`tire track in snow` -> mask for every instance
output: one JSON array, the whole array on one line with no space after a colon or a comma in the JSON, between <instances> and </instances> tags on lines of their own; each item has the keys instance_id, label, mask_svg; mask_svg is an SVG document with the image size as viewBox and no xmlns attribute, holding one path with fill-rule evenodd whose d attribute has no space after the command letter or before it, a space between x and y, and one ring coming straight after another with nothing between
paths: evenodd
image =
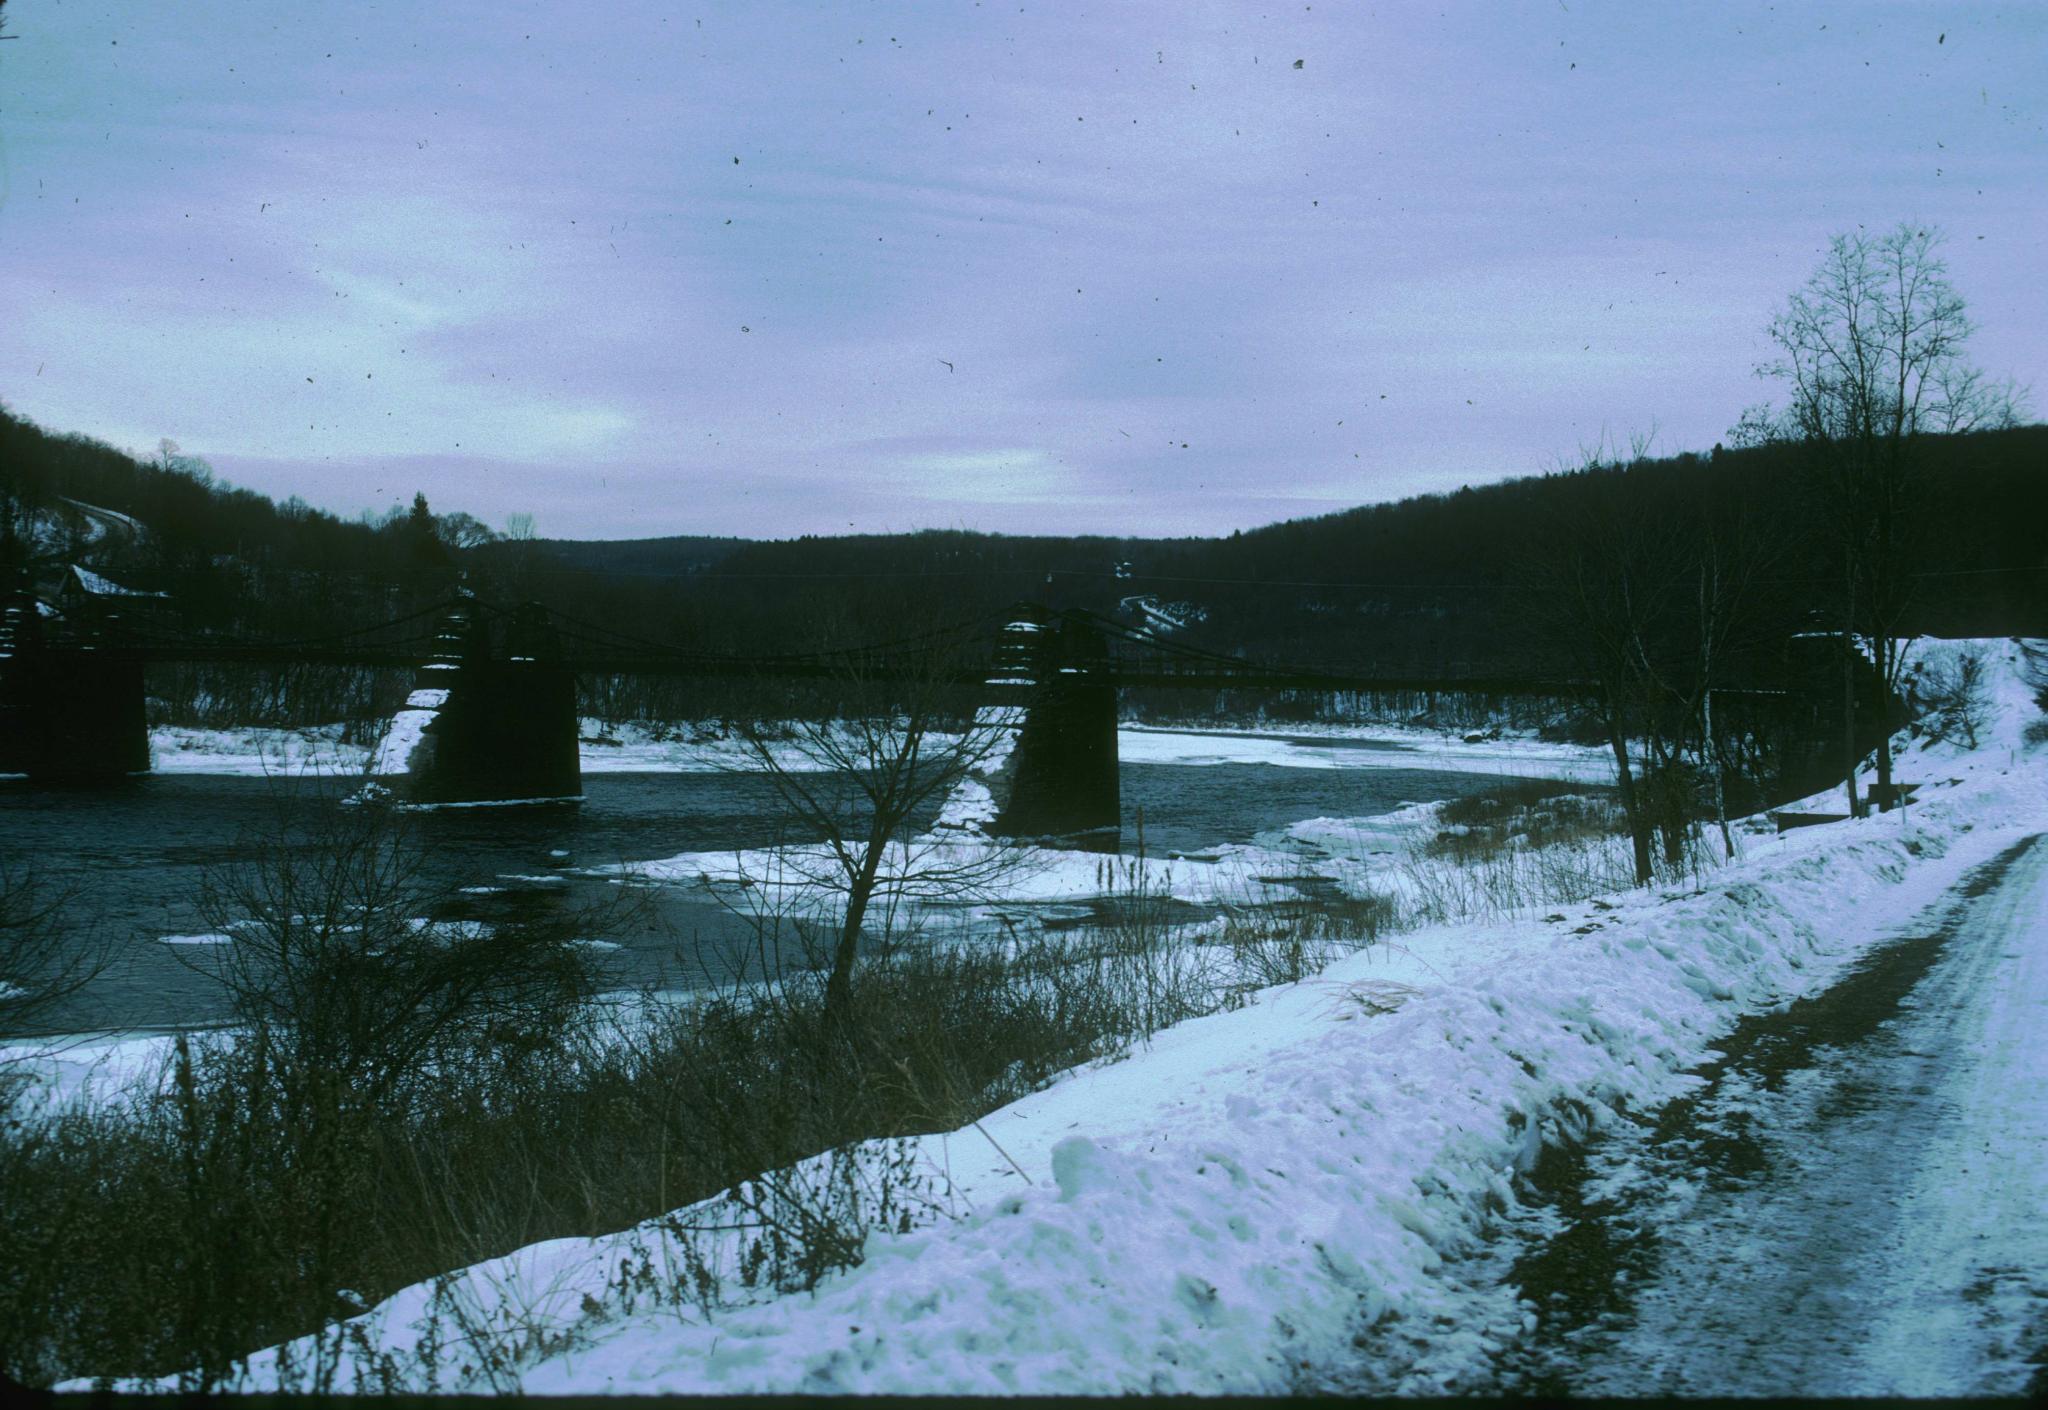
<instances>
[{"instance_id":1,"label":"tire track in snow","mask_svg":"<svg viewBox=\"0 0 2048 1410\"><path fill-rule=\"evenodd\" d=\"M1576 1151L1553 1147L1535 1169L1527 1204L1491 1257L1465 1272L1481 1305L1517 1296L1534 1326L1495 1356L1490 1377L1468 1389L1571 1395L2010 1394L2048 1389L2048 991L2048 847L2036 836L1977 870L1935 927L1884 946L1825 993L1737 1024L1694 1093Z\"/></svg>"}]
</instances>

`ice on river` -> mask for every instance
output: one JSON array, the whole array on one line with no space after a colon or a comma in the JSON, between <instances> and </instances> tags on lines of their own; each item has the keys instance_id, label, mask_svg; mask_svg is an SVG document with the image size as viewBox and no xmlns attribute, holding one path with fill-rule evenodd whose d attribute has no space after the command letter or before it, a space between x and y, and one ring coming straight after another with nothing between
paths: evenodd
<instances>
[{"instance_id":1,"label":"ice on river","mask_svg":"<svg viewBox=\"0 0 2048 1410\"><path fill-rule=\"evenodd\" d=\"M1434 732L1382 725L1289 727L1287 731L1185 730L1126 725L1119 729L1119 758L1133 763L1186 765L1255 764L1314 769L1402 768L1449 772L1474 772L1601 783L1613 781L1612 757L1601 749L1512 738L1472 743ZM343 742L340 724L297 729L157 727L150 736L156 771L248 776L317 774L354 777L373 765L376 773L403 772L403 762L434 712L422 700L408 699L403 730L396 719L377 749ZM644 772L760 772L759 755L740 738L633 723L613 724L585 718L580 725L580 766L585 774ZM823 768L792 741L770 744L779 765L798 772ZM414 692L416 697L445 696L441 690Z\"/></svg>"}]
</instances>

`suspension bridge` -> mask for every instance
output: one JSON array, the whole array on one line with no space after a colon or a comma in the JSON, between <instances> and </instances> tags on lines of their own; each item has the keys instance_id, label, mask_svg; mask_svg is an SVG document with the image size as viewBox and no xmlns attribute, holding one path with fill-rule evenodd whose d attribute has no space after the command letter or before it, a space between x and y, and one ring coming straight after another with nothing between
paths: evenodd
<instances>
[{"instance_id":1,"label":"suspension bridge","mask_svg":"<svg viewBox=\"0 0 2048 1410\"><path fill-rule=\"evenodd\" d=\"M1005 706L1018 736L999 779L996 833L1034 835L1113 829L1119 820L1116 692L1132 687L1334 693L1453 692L1501 697L1571 695L1585 687L1568 676L1467 671L1449 663L1430 673L1259 661L1169 638L1097 613L1028 604L892 639L802 652L712 652L664 642L550 611L536 602L506 608L465 592L384 622L316 637L261 639L116 618L85 625L46 618L25 592L0 605L0 771L47 780L93 780L144 772L150 767L143 676L151 665L184 662L412 669L413 687L372 758L371 773L411 801L428 803L571 800L579 795L577 677L641 675L943 685L980 691L982 704ZM1784 696L1781 688L1745 693Z\"/></svg>"}]
</instances>

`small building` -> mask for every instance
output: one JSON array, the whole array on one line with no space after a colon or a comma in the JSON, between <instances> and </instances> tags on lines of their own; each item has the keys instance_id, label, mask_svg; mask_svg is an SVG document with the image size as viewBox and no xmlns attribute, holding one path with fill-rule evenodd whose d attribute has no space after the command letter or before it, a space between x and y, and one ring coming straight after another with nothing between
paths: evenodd
<instances>
[{"instance_id":1,"label":"small building","mask_svg":"<svg viewBox=\"0 0 2048 1410\"><path fill-rule=\"evenodd\" d=\"M79 623L95 622L118 616L128 619L161 617L167 610L171 600L168 594L128 587L80 565L70 564L53 589L43 594L63 617Z\"/></svg>"}]
</instances>

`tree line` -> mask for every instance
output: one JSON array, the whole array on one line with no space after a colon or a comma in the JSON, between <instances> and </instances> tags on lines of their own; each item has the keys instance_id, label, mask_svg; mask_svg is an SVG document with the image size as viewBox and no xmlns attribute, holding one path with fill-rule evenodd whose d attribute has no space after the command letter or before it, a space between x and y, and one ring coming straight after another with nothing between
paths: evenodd
<instances>
[{"instance_id":1,"label":"tree line","mask_svg":"<svg viewBox=\"0 0 2048 1410\"><path fill-rule=\"evenodd\" d=\"M961 530L755 542L705 539L581 542L509 538L464 515L410 509L355 520L219 483L202 461L176 454L143 459L81 435L52 433L0 407L0 573L79 560L131 585L173 593L186 620L205 627L316 619L360 626L415 596L443 593L465 573L481 589L534 596L571 614L720 648L813 619L824 602L880 623L942 596L964 616L1027 599L1106 610L1137 594L1196 601L1210 613L1196 634L1207 645L1323 661L1459 655L1490 659L1506 648L1500 617L1545 526L1600 481L1653 517L1670 517L1699 502L1740 504L1797 538L1773 580L1793 612L1817 606L1841 575L1804 477L1807 452L1795 439L1669 455L1599 448L1547 473L1210 538L1160 539L993 535ZM2042 631L2044 547L2035 529L2048 511L2048 426L1921 436L1918 473L1928 488L1910 612L1918 629L1940 634ZM144 539L32 543L28 522L62 497L130 514L149 528Z\"/></svg>"}]
</instances>

